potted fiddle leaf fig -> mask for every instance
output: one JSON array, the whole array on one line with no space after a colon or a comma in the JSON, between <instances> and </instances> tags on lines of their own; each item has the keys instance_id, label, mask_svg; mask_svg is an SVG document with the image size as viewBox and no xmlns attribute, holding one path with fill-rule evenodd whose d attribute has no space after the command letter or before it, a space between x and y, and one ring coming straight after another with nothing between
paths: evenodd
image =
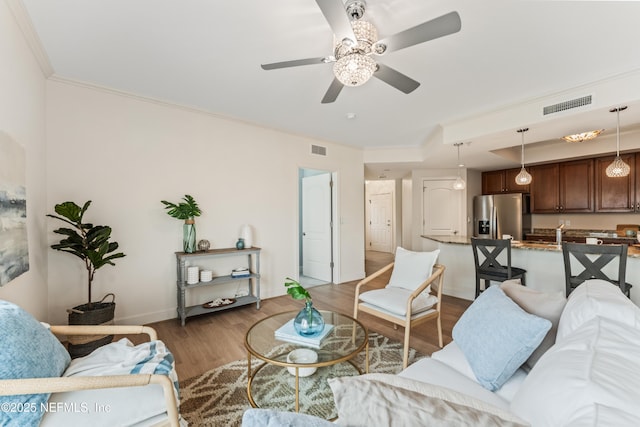
<instances>
[{"instance_id":1,"label":"potted fiddle leaf fig","mask_svg":"<svg viewBox=\"0 0 640 427\"><path fill-rule=\"evenodd\" d=\"M96 325L110 322L114 319L115 303L115 298L113 294L108 294L99 302L92 301L92 286L95 274L97 270L107 265L115 266L114 260L126 256L121 252L116 252L119 246L117 242L110 242L112 227L84 222L84 216L92 201L88 201L81 207L70 200L60 204L55 205L55 211L57 215L47 214L48 217L55 218L65 223L69 226L56 229L54 233L64 236L58 243L51 245L52 249L69 253L81 259L85 266L87 273L87 283L88 296L87 303L69 309L69 324ZM73 357L85 356L99 346L109 343L113 339L112 335L93 341L76 344L70 339L69 351ZM111 302L103 302L109 296L113 297Z\"/></svg>"},{"instance_id":2,"label":"potted fiddle leaf fig","mask_svg":"<svg viewBox=\"0 0 640 427\"><path fill-rule=\"evenodd\" d=\"M201 215L201 211L197 203L191 195L185 195L183 198L183 202L175 203L169 202L165 200L160 201L165 205L168 215L177 219L184 220L183 231L183 249L185 253L194 253L196 250L196 240L195 217L200 216Z\"/></svg>"}]
</instances>

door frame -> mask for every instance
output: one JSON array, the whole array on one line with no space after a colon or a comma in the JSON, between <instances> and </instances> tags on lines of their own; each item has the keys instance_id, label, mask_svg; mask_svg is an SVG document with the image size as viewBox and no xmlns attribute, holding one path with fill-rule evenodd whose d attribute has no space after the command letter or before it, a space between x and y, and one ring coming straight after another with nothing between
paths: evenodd
<instances>
[{"instance_id":1,"label":"door frame","mask_svg":"<svg viewBox=\"0 0 640 427\"><path fill-rule=\"evenodd\" d=\"M302 208L302 179L304 175L304 171L313 171L319 174L327 173L331 174L332 187L331 196L331 220L332 224L331 231L331 249L330 259L332 264L331 271L331 283L340 283L340 261L339 251L340 231L339 222L335 219L339 218L338 193L339 189L338 181L339 177L337 171L326 170L310 167L298 166L298 197L297 204L298 208L297 229L297 241L295 254L296 260L295 278L300 279L300 271L302 264Z\"/></svg>"}]
</instances>

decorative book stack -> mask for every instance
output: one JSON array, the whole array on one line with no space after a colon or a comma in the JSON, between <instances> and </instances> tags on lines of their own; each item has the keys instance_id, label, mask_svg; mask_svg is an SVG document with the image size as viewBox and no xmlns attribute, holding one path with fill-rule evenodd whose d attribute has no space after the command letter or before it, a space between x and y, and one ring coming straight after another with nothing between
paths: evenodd
<instances>
[{"instance_id":1,"label":"decorative book stack","mask_svg":"<svg viewBox=\"0 0 640 427\"><path fill-rule=\"evenodd\" d=\"M297 333L293 325L294 319L292 319L286 323L274 332L276 339L297 344L319 348L322 341L329 333L333 329L333 325L329 324L325 324L323 331L318 335L313 337L303 336Z\"/></svg>"},{"instance_id":2,"label":"decorative book stack","mask_svg":"<svg viewBox=\"0 0 640 427\"><path fill-rule=\"evenodd\" d=\"M235 268L231 273L231 277L235 278L239 278L250 277L251 273L249 269L246 267Z\"/></svg>"}]
</instances>

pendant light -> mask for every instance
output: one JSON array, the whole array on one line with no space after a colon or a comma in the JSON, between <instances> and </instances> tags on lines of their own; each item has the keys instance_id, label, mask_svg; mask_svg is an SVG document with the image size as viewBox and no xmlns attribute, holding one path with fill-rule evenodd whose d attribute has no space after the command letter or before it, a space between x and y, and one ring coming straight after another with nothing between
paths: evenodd
<instances>
[{"instance_id":1,"label":"pendant light","mask_svg":"<svg viewBox=\"0 0 640 427\"><path fill-rule=\"evenodd\" d=\"M616 157L612 163L606 168L606 175L609 177L624 177L629 175L630 171L629 165L624 162L621 158L619 153L620 149L620 145L619 143L620 137L619 112L627 109L627 105L611 109L610 112L616 112L617 116L616 150Z\"/></svg>"},{"instance_id":2,"label":"pendant light","mask_svg":"<svg viewBox=\"0 0 640 427\"><path fill-rule=\"evenodd\" d=\"M463 166L465 165L460 162L460 147L463 143L459 142L461 143L454 143L454 146L458 147L457 148L457 156L458 164L457 162L458 170L458 176L453 184L453 189L456 190L464 190L466 187L466 183L462 178L460 175L460 168L465 167Z\"/></svg>"},{"instance_id":3,"label":"pendant light","mask_svg":"<svg viewBox=\"0 0 640 427\"><path fill-rule=\"evenodd\" d=\"M524 155L524 132L526 132L530 129L526 128L523 128L516 131L521 134L521 170L515 178L516 184L521 185L529 185L532 181L532 176L527 172L525 168Z\"/></svg>"}]
</instances>

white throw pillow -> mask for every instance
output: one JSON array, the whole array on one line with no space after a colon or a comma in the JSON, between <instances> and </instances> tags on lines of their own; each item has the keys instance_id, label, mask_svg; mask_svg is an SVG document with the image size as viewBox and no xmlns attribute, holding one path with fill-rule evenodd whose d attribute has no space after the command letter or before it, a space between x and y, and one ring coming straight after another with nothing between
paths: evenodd
<instances>
[{"instance_id":1,"label":"white throw pillow","mask_svg":"<svg viewBox=\"0 0 640 427\"><path fill-rule=\"evenodd\" d=\"M552 323L552 326L540 345L534 351L525 363L528 369L532 369L540 358L555 342L559 320L567 301L563 291L551 293L541 292L522 285L520 279L513 279L502 282L501 287L506 295L528 313L547 319Z\"/></svg>"},{"instance_id":2,"label":"white throw pillow","mask_svg":"<svg viewBox=\"0 0 640 427\"><path fill-rule=\"evenodd\" d=\"M597 316L603 317L618 321L636 329L640 329L640 308L624 295L618 287L604 280L598 279L590 279L581 284L569 295L567 303L559 322L556 341L561 341L582 325Z\"/></svg>"},{"instance_id":3,"label":"white throw pillow","mask_svg":"<svg viewBox=\"0 0 640 427\"><path fill-rule=\"evenodd\" d=\"M594 317L563 340L557 342L539 361L529 374L511 404L511 411L535 426L563 426L580 416L584 408L596 404L623 411L634 417L640 417L640 359L640 331L616 321L600 317ZM606 425L593 422L589 425ZM598 412L592 411L592 417Z\"/></svg>"},{"instance_id":4,"label":"white throw pillow","mask_svg":"<svg viewBox=\"0 0 640 427\"><path fill-rule=\"evenodd\" d=\"M391 374L367 374L359 376L332 378L328 380L333 393L340 424L352 426L444 426L475 425L524 426L523 421L508 412L485 402L447 388L441 387Z\"/></svg>"},{"instance_id":5,"label":"white throw pillow","mask_svg":"<svg viewBox=\"0 0 640 427\"><path fill-rule=\"evenodd\" d=\"M416 252L407 250L401 247L397 247L395 257L395 262L393 270L388 286L404 288L412 291L416 289L428 278L432 275L433 267L441 250L435 250L431 252ZM425 291L427 294L430 290L430 286Z\"/></svg>"}]
</instances>

